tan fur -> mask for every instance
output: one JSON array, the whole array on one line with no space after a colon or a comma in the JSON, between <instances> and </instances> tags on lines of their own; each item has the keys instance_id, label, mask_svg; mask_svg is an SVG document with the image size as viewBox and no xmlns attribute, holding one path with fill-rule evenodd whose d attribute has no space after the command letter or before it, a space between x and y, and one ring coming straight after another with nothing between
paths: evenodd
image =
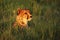
<instances>
[{"instance_id":1,"label":"tan fur","mask_svg":"<svg viewBox=\"0 0 60 40\"><path fill-rule=\"evenodd\" d=\"M30 10L26 9L18 9L17 12L19 13L17 13L15 25L17 24L17 25L22 27L23 26L24 27L28 25L28 21L31 21L32 17L31 13L30 15Z\"/></svg>"}]
</instances>

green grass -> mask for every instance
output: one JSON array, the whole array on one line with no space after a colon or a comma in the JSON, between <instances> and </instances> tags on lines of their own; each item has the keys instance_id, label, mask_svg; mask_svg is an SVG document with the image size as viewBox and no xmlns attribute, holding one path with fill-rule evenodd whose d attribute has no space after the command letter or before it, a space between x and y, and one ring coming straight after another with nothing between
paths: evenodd
<instances>
[{"instance_id":1,"label":"green grass","mask_svg":"<svg viewBox=\"0 0 60 40\"><path fill-rule=\"evenodd\" d=\"M0 40L60 40L60 5L59 7L60 1L58 0L0 0ZM19 8L20 7L21 9L25 9L25 8L30 10L32 15L33 16L31 21L29 22L28 23L29 28L25 29L20 29L17 25L14 29L13 24L13 23L15 20L15 18L17 14L17 8Z\"/></svg>"}]
</instances>

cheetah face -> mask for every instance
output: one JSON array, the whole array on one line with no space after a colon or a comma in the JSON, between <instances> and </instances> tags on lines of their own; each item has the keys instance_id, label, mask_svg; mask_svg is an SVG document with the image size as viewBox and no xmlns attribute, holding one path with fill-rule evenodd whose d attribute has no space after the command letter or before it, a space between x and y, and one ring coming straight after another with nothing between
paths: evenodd
<instances>
[{"instance_id":1,"label":"cheetah face","mask_svg":"<svg viewBox=\"0 0 60 40\"><path fill-rule=\"evenodd\" d=\"M32 16L30 13L30 10L26 9L18 9L17 17L16 18L16 22L19 24L17 25L26 26L29 20L30 22L32 18Z\"/></svg>"}]
</instances>

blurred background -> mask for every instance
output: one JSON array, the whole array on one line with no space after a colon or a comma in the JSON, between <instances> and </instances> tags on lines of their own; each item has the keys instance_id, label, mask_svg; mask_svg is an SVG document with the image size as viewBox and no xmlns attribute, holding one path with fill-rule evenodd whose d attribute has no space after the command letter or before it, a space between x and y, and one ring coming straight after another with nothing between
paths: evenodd
<instances>
[{"instance_id":1,"label":"blurred background","mask_svg":"<svg viewBox=\"0 0 60 40\"><path fill-rule=\"evenodd\" d=\"M60 18L60 0L0 0L0 40L60 40L60 20L59 22ZM31 21L29 22L28 23L29 28L21 30L18 26L14 27L12 26L14 25L12 25L15 20L15 18L17 14L17 8L25 9L25 8L30 10L32 15L33 16Z\"/></svg>"}]
</instances>

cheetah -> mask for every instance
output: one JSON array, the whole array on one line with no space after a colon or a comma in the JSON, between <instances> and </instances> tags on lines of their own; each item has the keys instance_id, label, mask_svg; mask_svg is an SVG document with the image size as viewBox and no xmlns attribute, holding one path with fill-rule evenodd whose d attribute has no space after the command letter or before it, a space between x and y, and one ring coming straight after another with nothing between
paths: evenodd
<instances>
[{"instance_id":1,"label":"cheetah","mask_svg":"<svg viewBox=\"0 0 60 40\"><path fill-rule=\"evenodd\" d=\"M16 21L14 25L16 25L16 24L21 27L26 27L28 25L28 21L31 21L32 17L31 13L30 15L30 10L28 9L22 9L18 8L17 12Z\"/></svg>"}]
</instances>

